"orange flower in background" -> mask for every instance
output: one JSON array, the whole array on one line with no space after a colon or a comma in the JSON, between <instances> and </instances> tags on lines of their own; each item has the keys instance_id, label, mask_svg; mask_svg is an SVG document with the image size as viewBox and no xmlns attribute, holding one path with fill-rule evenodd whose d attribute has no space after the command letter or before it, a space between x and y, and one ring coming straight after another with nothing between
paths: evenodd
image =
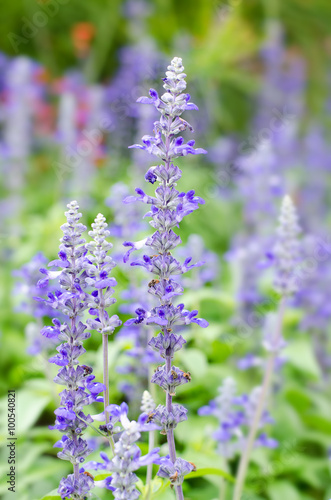
<instances>
[{"instance_id":1,"label":"orange flower in background","mask_svg":"<svg viewBox=\"0 0 331 500\"><path fill-rule=\"evenodd\" d=\"M87 53L90 47L93 38L95 33L95 29L94 25L88 22L82 22L80 23L76 23L73 27L71 33L72 40L78 56L83 58Z\"/></svg>"}]
</instances>

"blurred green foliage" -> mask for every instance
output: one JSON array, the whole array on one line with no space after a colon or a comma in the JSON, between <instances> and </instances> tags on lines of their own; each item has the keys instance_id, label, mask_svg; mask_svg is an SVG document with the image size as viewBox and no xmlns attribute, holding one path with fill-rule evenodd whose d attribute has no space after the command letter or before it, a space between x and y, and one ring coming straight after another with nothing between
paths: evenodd
<instances>
[{"instance_id":1,"label":"blurred green foliage","mask_svg":"<svg viewBox=\"0 0 331 500\"><path fill-rule=\"evenodd\" d=\"M265 23L272 18L278 18L284 27L288 47L304 55L308 68L307 98L312 113L320 113L326 93L331 37L331 4L328 0L196 0L155 0L148 3L146 27L156 46L169 55L185 54L185 65L196 82L197 94L210 96L207 104L215 126L211 134L215 139L221 130L226 133L239 132L245 127L252 112L252 95L258 91L260 71L257 55L265 36ZM24 329L30 318L14 312L15 298L11 296L13 282L12 271L27 261L38 251L43 251L50 260L56 256L65 202L61 188L48 164L44 167L40 157L31 158L28 180L24 190L24 210L19 221L23 233L4 243L10 265L0 266L0 280L4 285L0 291L1 345L0 390L2 395L2 427L5 423L6 389L17 389L19 424L19 500L38 500L56 487L61 476L69 471L67 464L57 459L53 445L56 433L46 427L53 422L56 399L53 394L54 389L44 374L45 360L27 356ZM319 378L319 368L311 353L311 340L307 334L297 333L299 317L287 315L286 337L291 340L287 353L289 361L285 368L283 388L271 409L277 423L273 436L281 442L278 451L255 450L247 486L251 500L328 500L331 495L330 469L326 459L331 440L330 395L323 392ZM234 352L239 356L247 351L254 339L230 345L224 341L224 335L231 333L230 319L234 310L233 284L230 271L223 260L222 278L215 289L205 289L199 294L187 294L187 307L198 305L202 315L210 320L211 326L202 333L193 328L189 335L187 349L181 353L178 362L192 373L193 381L180 391L177 400L189 408L189 421L183 424L176 436L182 456L203 468L224 468L223 460L216 454L211 432L216 424L212 418L198 419L196 410L215 396L217 387L225 376L235 375L242 392L261 382L259 369L252 371L251 378L235 369L230 359ZM132 31L132 22L126 18L124 1L116 0L67 0L28 43L19 44L19 52L31 56L46 66L56 78L78 63L72 39L72 27L79 22L91 22L97 30L88 57L80 63L90 81L104 81L117 71L119 48L130 43L136 35ZM183 241L194 231L202 235L207 247L222 255L228 248L231 237L241 225L239 208L225 200L211 199L204 207L182 224L181 233ZM11 56L17 55L8 35L12 33L22 36L23 26L32 21L37 11L46 11L41 0L3 0L5 13L0 18L0 50ZM90 224L97 213L102 212L111 221L111 213L104 203L113 182L127 179L128 162L124 159L119 166L110 159L99 171L92 189L93 206L83 210L85 223ZM207 474L203 477L190 478L185 483L185 496L192 500L217 498L221 477ZM197 187L198 194L203 196L213 182L208 169L192 157L185 167L190 173L180 185L183 190ZM110 343L111 400L118 403L121 397L117 389L119 376L114 369L115 360L121 364L126 346ZM94 337L87 342L87 361L95 367L96 375L100 379L100 339ZM5 481L7 470L5 441L1 440L0 494L4 500L12 500ZM127 286L127 277L117 271L118 287L116 295ZM171 500L173 496L169 490L154 497L160 500ZM229 472L234 475L237 463L235 459ZM221 8L229 14L225 22ZM46 163L50 161L51 153L46 152ZM106 493L98 493L101 498L107 498ZM96 406L91 413L101 411Z\"/></svg>"}]
</instances>

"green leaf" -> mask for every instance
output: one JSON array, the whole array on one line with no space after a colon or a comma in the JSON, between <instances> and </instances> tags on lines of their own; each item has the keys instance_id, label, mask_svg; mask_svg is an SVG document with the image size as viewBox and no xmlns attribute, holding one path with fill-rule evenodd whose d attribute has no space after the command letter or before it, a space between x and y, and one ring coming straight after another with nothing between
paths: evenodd
<instances>
[{"instance_id":1,"label":"green leaf","mask_svg":"<svg viewBox=\"0 0 331 500\"><path fill-rule=\"evenodd\" d=\"M201 477L208 475L215 475L220 476L224 478L230 482L233 483L235 482L235 478L233 476L226 472L221 469L209 467L207 468L202 468L190 473L185 476L186 479Z\"/></svg>"},{"instance_id":2,"label":"green leaf","mask_svg":"<svg viewBox=\"0 0 331 500\"><path fill-rule=\"evenodd\" d=\"M290 387L286 392L285 396L286 398L293 407L299 412L304 412L308 410L311 406L311 400L308 394L302 390L296 388Z\"/></svg>"},{"instance_id":3,"label":"green leaf","mask_svg":"<svg viewBox=\"0 0 331 500\"><path fill-rule=\"evenodd\" d=\"M149 485L145 485L140 478L136 484L136 486L141 493L142 493L142 497L143 499L147 498L151 487L151 492L153 497L163 486L164 488L164 481L160 478L156 476L150 483Z\"/></svg>"},{"instance_id":4,"label":"green leaf","mask_svg":"<svg viewBox=\"0 0 331 500\"><path fill-rule=\"evenodd\" d=\"M193 348L187 348L183 354L182 351L178 357L181 357L181 361L186 368L192 375L196 380L204 376L207 370L208 366L206 357L205 353L197 349Z\"/></svg>"},{"instance_id":5,"label":"green leaf","mask_svg":"<svg viewBox=\"0 0 331 500\"><path fill-rule=\"evenodd\" d=\"M37 420L52 398L50 394L42 394L36 391L27 390L18 391L17 396L17 432L21 434L25 433Z\"/></svg>"},{"instance_id":6,"label":"green leaf","mask_svg":"<svg viewBox=\"0 0 331 500\"><path fill-rule=\"evenodd\" d=\"M301 500L301 496L297 489L288 482L284 481L278 481L270 485L269 489L270 500L278 500L282 499L291 500Z\"/></svg>"},{"instance_id":7,"label":"green leaf","mask_svg":"<svg viewBox=\"0 0 331 500\"><path fill-rule=\"evenodd\" d=\"M55 489L53 490L41 499L42 500L61 500L61 498L58 493L57 490L58 489Z\"/></svg>"},{"instance_id":8,"label":"green leaf","mask_svg":"<svg viewBox=\"0 0 331 500\"><path fill-rule=\"evenodd\" d=\"M312 350L311 345L306 339L298 339L293 341L285 348L284 353L285 355L293 366L303 372L312 375L314 378L319 379L321 374L320 369L317 363Z\"/></svg>"},{"instance_id":9,"label":"green leaf","mask_svg":"<svg viewBox=\"0 0 331 500\"><path fill-rule=\"evenodd\" d=\"M94 476L94 480L97 481L101 481L107 478L112 474L108 472L109 473L98 474L100 475Z\"/></svg>"},{"instance_id":10,"label":"green leaf","mask_svg":"<svg viewBox=\"0 0 331 500\"><path fill-rule=\"evenodd\" d=\"M309 415L302 415L302 419L309 428L312 429L320 431L328 435L331 435L331 422L330 420L318 415L313 414Z\"/></svg>"}]
</instances>

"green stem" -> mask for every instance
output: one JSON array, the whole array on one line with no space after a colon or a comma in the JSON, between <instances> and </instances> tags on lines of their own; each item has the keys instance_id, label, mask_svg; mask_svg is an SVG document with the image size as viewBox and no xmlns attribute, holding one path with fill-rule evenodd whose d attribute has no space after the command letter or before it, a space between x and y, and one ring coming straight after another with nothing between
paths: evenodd
<instances>
[{"instance_id":1,"label":"green stem","mask_svg":"<svg viewBox=\"0 0 331 500\"><path fill-rule=\"evenodd\" d=\"M106 426L109 422L109 416L105 409L109 406L109 369L108 346L108 334L102 333L103 360L103 383L106 388L104 392L104 406L105 418ZM99 290L100 310L100 314L99 314L102 327L103 328L105 327L104 308L104 302L102 290ZM108 433L108 438L110 446L114 454L115 449L114 440L112 435Z\"/></svg>"},{"instance_id":2,"label":"green stem","mask_svg":"<svg viewBox=\"0 0 331 500\"><path fill-rule=\"evenodd\" d=\"M227 482L227 480L223 478L221 478L220 491L219 500L226 500ZM224 462L223 467L226 472L228 472L228 463L226 459L224 459Z\"/></svg>"},{"instance_id":3,"label":"green stem","mask_svg":"<svg viewBox=\"0 0 331 500\"><path fill-rule=\"evenodd\" d=\"M148 488L146 496L146 500L150 500L152 491L151 484L153 468L153 464L148 464L147 468L146 479L146 484ZM156 388L155 384L151 383L152 373L153 375L153 369L149 363L148 370L148 390L155 402L156 394ZM155 446L156 442L156 435L155 431L149 431L149 441L148 452L151 452ZM147 342L153 337L153 331L150 327L147 332Z\"/></svg>"},{"instance_id":4,"label":"green stem","mask_svg":"<svg viewBox=\"0 0 331 500\"><path fill-rule=\"evenodd\" d=\"M241 457L240 461L233 498L233 500L240 500L243 491L248 468L251 453L253 448L262 414L271 384L277 352L272 352L267 363L262 386L259 398L249 433L245 448ZM284 298L282 298L279 304L278 315L278 320L274 339L276 346L281 336L285 304Z\"/></svg>"}]
</instances>

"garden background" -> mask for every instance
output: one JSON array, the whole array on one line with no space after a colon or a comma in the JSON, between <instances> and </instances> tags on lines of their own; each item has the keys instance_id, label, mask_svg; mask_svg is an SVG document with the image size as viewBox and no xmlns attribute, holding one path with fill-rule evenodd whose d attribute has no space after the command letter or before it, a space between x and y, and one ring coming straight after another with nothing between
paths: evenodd
<instances>
[{"instance_id":1,"label":"garden background","mask_svg":"<svg viewBox=\"0 0 331 500\"><path fill-rule=\"evenodd\" d=\"M144 182L143 176L151 162L144 153L127 148L145 134L151 134L155 115L135 102L152 87L160 89L166 67L174 56L182 57L187 75L188 90L200 111L186 113L195 130L194 139L209 155L178 159L183 175L180 190L194 189L207 203L181 224L180 236L194 258L207 261L201 272L193 270L188 277L185 304L211 323L205 331L192 326L186 338L187 346L179 356L180 365L191 373L193 380L178 391L177 400L189 408L189 418L175 434L180 455L199 466L195 477L185 480L185 499L218 499L222 477L207 472L199 476L199 469L218 468L235 475L238 454L225 465L213 436L218 421L212 416L198 416L198 410L218 395L217 389L228 375L236 380L239 394L248 393L261 383L264 356L261 342L267 312L273 310L272 269L266 264L283 196L289 193L297 207L305 256L299 271L300 288L285 316L285 358L276 374L269 409L275 422L266 431L279 442L276 448L261 447L254 450L246 486L250 500L328 500L331 495L330 316L331 243L330 220L331 3L326 0L152 0L124 2L120 0L42 0L5 0L0 23L0 87L1 209L0 234L2 267L0 271L1 365L0 390L2 395L0 493L2 499L40 500L57 487L60 478L70 470L69 464L58 459L53 445L61 434L47 428L53 424L59 389L51 380L57 372L38 343L38 328L51 320L35 317L33 278L38 280L38 265L16 273L40 251L46 256L46 262L56 258L66 204L76 198L83 214L83 223L89 227L97 213L102 212L113 229L111 239L119 263L114 272L117 282L115 311L125 320L131 315L122 312L127 286L142 279L142 294L147 287L148 277L121 261L121 242L131 238L131 221L138 222L144 213L122 207L121 200ZM139 371L139 363L129 355L135 340L118 332L110 341L111 402L131 401L131 418L136 418L139 405L137 398L147 386L147 379ZM17 494L7 491L6 405L8 388L17 390ZM101 340L96 333L86 343L85 363L93 365L96 377L100 381ZM173 492L161 488L152 498L172 500ZM141 218L138 234L144 237L151 229ZM99 490L99 498L110 498L112 493Z\"/></svg>"}]
</instances>

